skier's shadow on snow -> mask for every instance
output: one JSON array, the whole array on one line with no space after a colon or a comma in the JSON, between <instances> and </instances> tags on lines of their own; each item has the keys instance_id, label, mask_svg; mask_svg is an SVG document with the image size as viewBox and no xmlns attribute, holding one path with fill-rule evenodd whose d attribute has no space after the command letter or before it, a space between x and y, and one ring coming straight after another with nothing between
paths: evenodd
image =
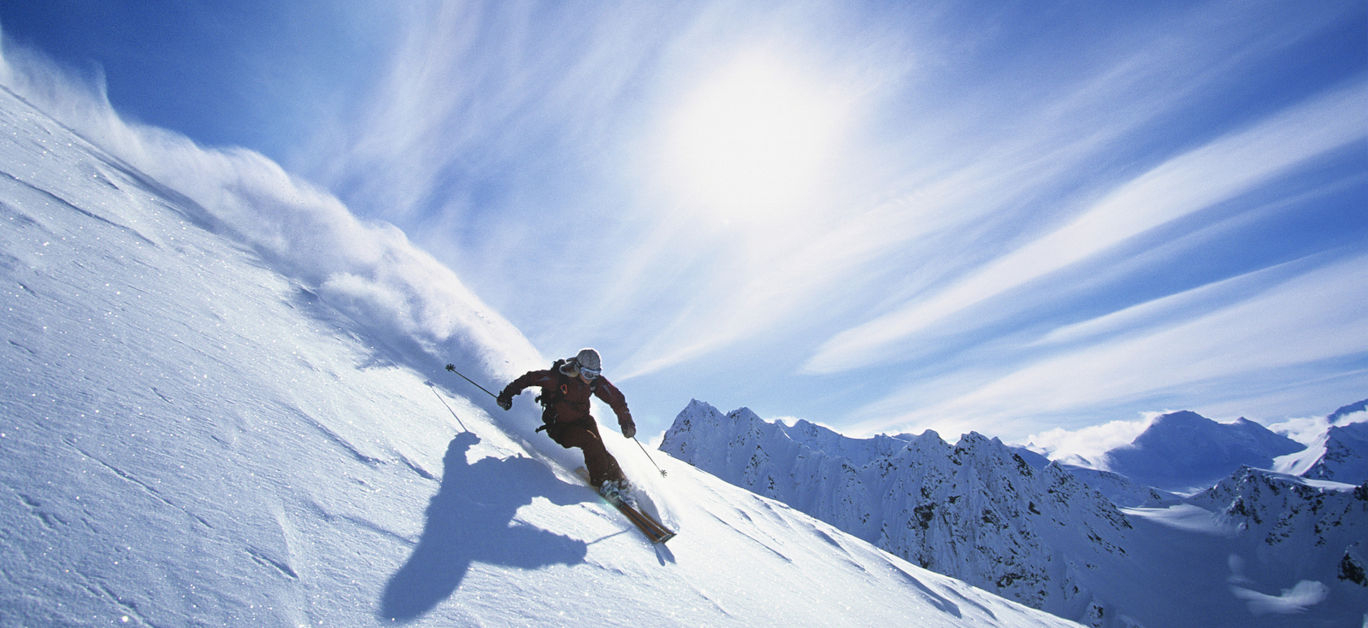
<instances>
[{"instance_id":1,"label":"skier's shadow on snow","mask_svg":"<svg viewBox=\"0 0 1368 628\"><path fill-rule=\"evenodd\" d=\"M578 564L586 558L587 543L513 521L518 507L531 502L533 495L517 492L516 487L564 485L543 465L527 457L494 458L487 457L468 465L465 453L481 439L467 431L453 438L444 458L444 476L438 493L432 498L427 509L425 529L409 560L389 579L381 599L379 617L383 620L410 621L420 618L454 593L474 561L527 569L554 564ZM575 504L578 491L558 490L544 496L561 505Z\"/></svg>"}]
</instances>

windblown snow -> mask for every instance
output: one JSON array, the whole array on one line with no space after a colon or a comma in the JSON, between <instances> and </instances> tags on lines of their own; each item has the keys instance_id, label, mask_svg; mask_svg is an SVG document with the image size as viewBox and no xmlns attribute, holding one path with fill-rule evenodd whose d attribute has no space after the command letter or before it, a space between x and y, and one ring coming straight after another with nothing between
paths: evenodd
<instances>
[{"instance_id":1,"label":"windblown snow","mask_svg":"<svg viewBox=\"0 0 1368 628\"><path fill-rule=\"evenodd\" d=\"M450 360L490 387L546 362L519 333L392 227L359 222L329 195L293 179L258 154L201 148L168 133L124 123L96 96L64 90L58 73L40 62L0 63L0 333L0 625L365 625L407 622L423 625L1062 625L1070 623L912 564L787 506L741 490L656 452L669 477L661 479L631 444L610 435L609 445L678 537L655 547L572 475L576 457L532 432L538 419L528 403L506 414L476 389L441 370Z\"/></svg>"}]
</instances>

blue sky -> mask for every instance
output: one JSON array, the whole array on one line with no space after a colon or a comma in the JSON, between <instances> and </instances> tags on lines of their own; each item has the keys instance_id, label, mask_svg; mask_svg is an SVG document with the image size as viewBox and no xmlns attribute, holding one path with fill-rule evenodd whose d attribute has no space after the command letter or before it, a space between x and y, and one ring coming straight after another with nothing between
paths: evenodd
<instances>
[{"instance_id":1,"label":"blue sky","mask_svg":"<svg viewBox=\"0 0 1368 628\"><path fill-rule=\"evenodd\" d=\"M1222 420L1242 415L1265 421L1320 414L1368 395L1368 9L1362 2L984 3L647 3L87 2L56 0L0 5L5 44L33 48L100 84L121 115L185 134L202 145L247 147L336 195L361 218L392 223L448 266L549 356L597 346L648 434L660 432L691 397L768 416L801 416L855 434L936 429L948 438L971 429L1008 438L1137 419L1147 412L1188 408Z\"/></svg>"}]
</instances>

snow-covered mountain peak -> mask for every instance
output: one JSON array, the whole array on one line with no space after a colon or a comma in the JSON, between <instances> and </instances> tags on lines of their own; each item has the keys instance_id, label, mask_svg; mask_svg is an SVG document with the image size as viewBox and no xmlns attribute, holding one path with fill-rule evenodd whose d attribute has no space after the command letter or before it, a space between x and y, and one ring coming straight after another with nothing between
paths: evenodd
<instances>
[{"instance_id":1,"label":"snow-covered mountain peak","mask_svg":"<svg viewBox=\"0 0 1368 628\"><path fill-rule=\"evenodd\" d=\"M1103 457L1102 468L1122 474L1141 484L1171 491L1183 491L1205 488L1243 465L1268 468L1272 466L1274 458L1301 450L1304 446L1257 423L1242 419L1232 423L1220 423L1188 410L1161 415L1130 444L1110 450Z\"/></svg>"},{"instance_id":2,"label":"snow-covered mountain peak","mask_svg":"<svg viewBox=\"0 0 1368 628\"><path fill-rule=\"evenodd\" d=\"M1126 449L1160 448L1171 449L1182 443L1193 439L1208 440L1219 438L1216 434L1242 432L1247 431L1249 422L1243 418L1231 423L1223 424L1191 411L1178 411L1164 414L1155 418L1150 424Z\"/></svg>"},{"instance_id":3,"label":"snow-covered mountain peak","mask_svg":"<svg viewBox=\"0 0 1368 628\"><path fill-rule=\"evenodd\" d=\"M957 445L963 448L969 448L978 446L996 441L1000 443L998 439L986 436L975 431L971 431L962 435Z\"/></svg>"},{"instance_id":4,"label":"snow-covered mountain peak","mask_svg":"<svg viewBox=\"0 0 1368 628\"><path fill-rule=\"evenodd\" d=\"M726 415L735 422L753 422L759 420L759 417L753 411L745 407L734 410Z\"/></svg>"},{"instance_id":5,"label":"snow-covered mountain peak","mask_svg":"<svg viewBox=\"0 0 1368 628\"><path fill-rule=\"evenodd\" d=\"M1282 626L1295 617L1331 624L1360 619L1368 593L1363 547L1351 541L1368 525L1368 487L1301 479L1235 465L1216 486L1189 499L1133 483L1115 472L1067 467L1005 445L999 439L971 431L950 445L935 434L859 439L843 437L813 423L787 427L755 418L734 423L713 408L701 413L692 405L678 415L661 448L750 491L777 498L928 568L947 573L1065 617L1100 626ZM1245 447L1266 437L1263 427L1248 420L1222 425L1191 412L1164 416L1147 441L1153 452L1178 433L1221 439L1212 449ZM1094 486L1130 506L1120 510Z\"/></svg>"},{"instance_id":6,"label":"snow-covered mountain peak","mask_svg":"<svg viewBox=\"0 0 1368 628\"><path fill-rule=\"evenodd\" d=\"M687 412L705 412L709 410L716 411L716 408L705 402L695 399L691 399L684 411Z\"/></svg>"},{"instance_id":7,"label":"snow-covered mountain peak","mask_svg":"<svg viewBox=\"0 0 1368 628\"><path fill-rule=\"evenodd\" d=\"M1208 420L1192 411L1177 411L1162 414L1152 419L1142 435L1155 431L1176 430L1186 429L1190 430L1199 429L1197 426Z\"/></svg>"},{"instance_id":8,"label":"snow-covered mountain peak","mask_svg":"<svg viewBox=\"0 0 1368 628\"><path fill-rule=\"evenodd\" d=\"M956 452L962 451L996 457L1012 453L998 437L990 437L974 431L962 434L955 446Z\"/></svg>"}]
</instances>

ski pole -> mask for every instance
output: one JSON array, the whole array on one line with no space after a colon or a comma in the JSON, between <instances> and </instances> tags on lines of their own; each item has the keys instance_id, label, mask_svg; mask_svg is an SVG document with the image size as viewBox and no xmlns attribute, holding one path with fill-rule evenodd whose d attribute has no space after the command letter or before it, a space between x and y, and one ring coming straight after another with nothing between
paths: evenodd
<instances>
[{"instance_id":1,"label":"ski pole","mask_svg":"<svg viewBox=\"0 0 1368 628\"><path fill-rule=\"evenodd\" d=\"M434 386L429 382L430 389L432 389L444 406L448 409L461 427L463 431L468 432L470 431L463 423L449 405L436 390Z\"/></svg>"},{"instance_id":2,"label":"ski pole","mask_svg":"<svg viewBox=\"0 0 1368 628\"><path fill-rule=\"evenodd\" d=\"M659 467L659 466L649 454L642 444L638 440L633 437L634 442L636 442L643 452L652 463L658 470L663 477L667 477L667 472Z\"/></svg>"},{"instance_id":3,"label":"ski pole","mask_svg":"<svg viewBox=\"0 0 1368 628\"><path fill-rule=\"evenodd\" d=\"M497 395L484 388L484 387L472 380L463 374L456 370L453 364L447 364L445 369L456 374L484 392L497 400Z\"/></svg>"}]
</instances>

